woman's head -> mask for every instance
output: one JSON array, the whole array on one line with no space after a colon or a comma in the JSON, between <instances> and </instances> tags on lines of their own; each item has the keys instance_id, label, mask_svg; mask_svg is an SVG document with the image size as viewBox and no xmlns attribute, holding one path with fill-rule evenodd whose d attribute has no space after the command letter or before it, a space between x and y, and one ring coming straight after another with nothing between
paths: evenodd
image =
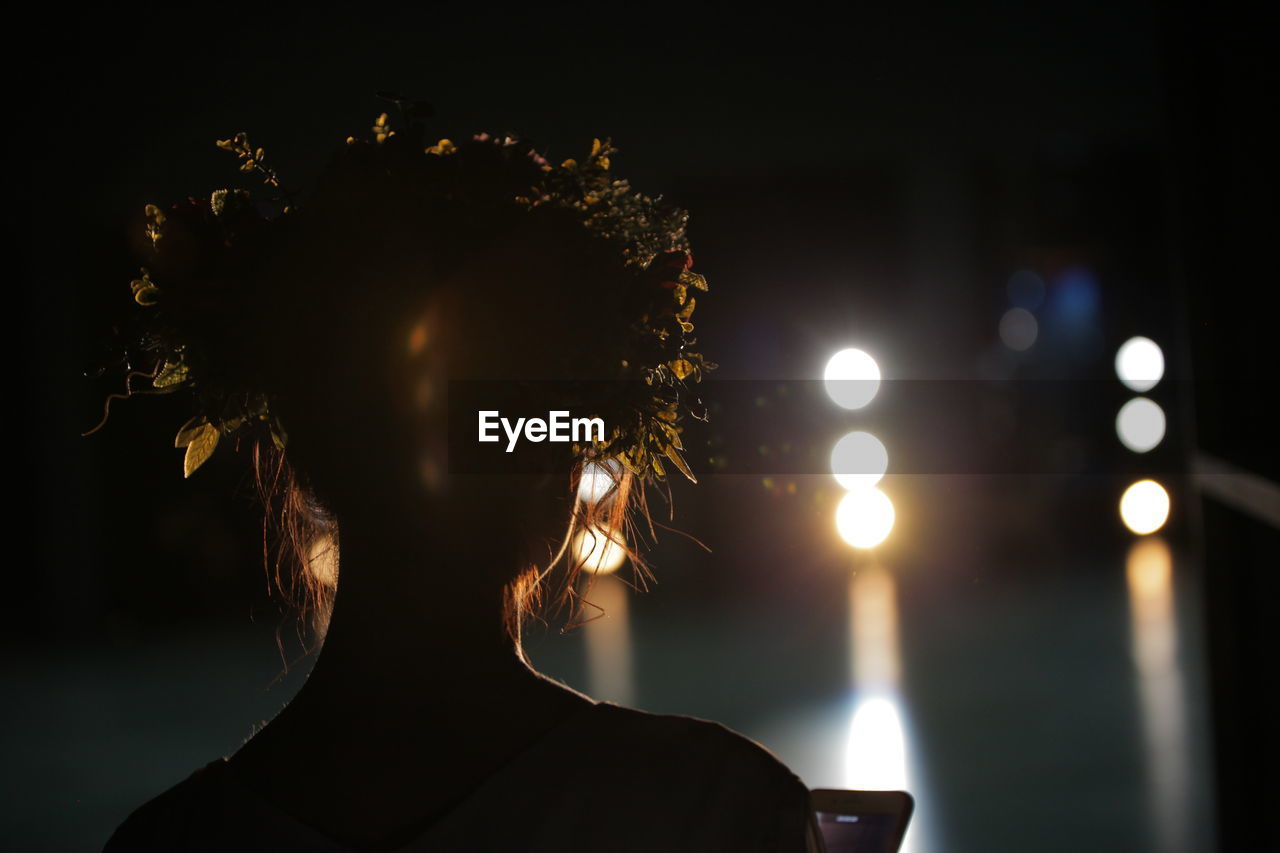
<instances>
[{"instance_id":1,"label":"woman's head","mask_svg":"<svg viewBox=\"0 0 1280 853\"><path fill-rule=\"evenodd\" d=\"M659 458L678 459L679 388L707 365L686 348L692 300L684 291L703 284L687 271L684 213L635 193L609 172L612 149L597 142L587 160L551 167L526 144L479 135L461 146L443 141L425 150L406 136L350 143L334 157L309 198L285 215L267 219L244 192L221 195L222 211L192 203L161 217L155 278L134 287L162 309L163 333L152 338L160 365L181 362L202 405L194 429L225 436L254 421L259 481L281 531L286 553L303 570L284 586L313 605L322 624L338 575L329 545L339 543L344 517L395 525L428 525L442 539L484 541L488 553L511 561L488 581L506 585L513 626L536 595L538 577L561 555L574 528L619 529L633 495L632 476L664 472ZM449 390L463 383L509 383L527 380L548 391L548 410L564 406L555 396L572 381L607 390L597 407L612 414L617 427L603 441L564 452L534 473L474 474L451 467ZM603 501L578 501L573 490L591 453L619 475L616 490ZM221 248L209 249L206 230L224 237ZM645 384L640 398L620 388ZM245 143L241 157L263 159Z\"/></svg>"}]
</instances>

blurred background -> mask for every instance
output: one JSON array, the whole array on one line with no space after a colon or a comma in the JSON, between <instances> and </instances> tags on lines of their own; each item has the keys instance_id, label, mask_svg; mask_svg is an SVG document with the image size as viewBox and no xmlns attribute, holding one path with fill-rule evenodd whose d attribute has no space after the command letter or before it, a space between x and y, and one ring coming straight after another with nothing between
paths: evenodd
<instances>
[{"instance_id":1,"label":"blurred background","mask_svg":"<svg viewBox=\"0 0 1280 853\"><path fill-rule=\"evenodd\" d=\"M918 803L905 848L918 853L1079 850L1154 851L1262 850L1278 839L1268 815L1277 757L1270 622L1276 612L1280 463L1275 447L1274 185L1264 147L1266 31L1245 6L1120 3L969 4L967 8L705 7L279 10L233 7L99 10L10 32L10 176L21 196L6 212L25 266L15 288L16 471L3 645L3 836L19 850L95 850L134 807L237 745L288 701L310 665L286 616L266 592L261 525L243 458L220 454L187 482L171 435L186 418L180 400L158 397L117 405L105 430L85 439L112 385L89 377L111 320L127 308L142 209L235 182L234 160L213 143L244 129L294 185L317 173L329 151L388 107L373 94L388 89L432 101L439 137L517 131L553 160L584 156L593 137L613 137L617 172L690 210L693 251L713 290L699 312L699 338L721 369L708 393L711 425L690 435L701 484L674 484L675 525L707 545L665 532L650 555L658 583L632 593L628 568L597 577L591 596L608 615L574 631L534 628L529 653L541 670L599 699L718 720L767 746L813 787L907 788Z\"/></svg>"}]
</instances>

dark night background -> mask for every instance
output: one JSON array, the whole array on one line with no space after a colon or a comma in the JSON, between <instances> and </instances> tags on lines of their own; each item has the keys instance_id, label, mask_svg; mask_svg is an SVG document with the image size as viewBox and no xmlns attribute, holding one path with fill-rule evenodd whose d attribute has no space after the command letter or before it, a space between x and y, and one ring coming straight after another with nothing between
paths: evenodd
<instances>
[{"instance_id":1,"label":"dark night background","mask_svg":"<svg viewBox=\"0 0 1280 853\"><path fill-rule=\"evenodd\" d=\"M1194 474L1219 459L1275 485L1274 216L1268 75L1272 36L1249 7L1123 2L954 8L662 6L491 9L348 7L291 12L232 5L41 14L9 56L9 177L20 193L8 216L25 266L12 287L11 451L17 462L4 619L4 837L17 850L97 849L129 810L241 741L296 690L305 661L273 685L282 663L301 652L265 586L259 524L243 459L222 453L187 482L171 435L186 417L178 398L141 398L116 405L106 429L83 440L114 380L86 379L112 318L128 310L142 208L235 183L234 159L212 143L245 129L290 183L305 185L333 148L385 110L378 89L424 97L437 107L429 135L520 132L553 160L582 156L593 137L613 137L618 174L691 210L691 245L712 286L698 333L727 380L813 380L837 348L866 347L891 381L865 413L772 398L700 439L742 455L787 444L820 447L860 424L886 439L897 526L876 557L896 577L906 742L920 818L908 840L914 851L1259 850L1274 842L1274 641L1277 529ZM659 584L630 601L633 682L620 694L594 680L583 631L535 637L534 662L583 691L657 711L715 718L769 746L813 787L847 787L837 768L851 705L848 591L853 554L834 533L831 477L783 466L774 477L726 475L675 490L678 526L707 542L711 555L670 534L653 551ZM1114 507L1129 480L1158 475L1174 499L1164 537L1174 554L1179 724L1153 733L1131 654L1124 556L1132 541ZM1110 367L1118 345L1140 333L1164 347L1167 374L1150 394L1169 414L1165 444L1141 458L1119 448L1111 423L1126 395ZM1036 345L1022 353L1003 347L997 331L1013 273L1034 269L1047 284ZM942 413L910 408L913 380L946 381L979 415L962 443ZM909 439L950 464L934 470L894 451Z\"/></svg>"}]
</instances>

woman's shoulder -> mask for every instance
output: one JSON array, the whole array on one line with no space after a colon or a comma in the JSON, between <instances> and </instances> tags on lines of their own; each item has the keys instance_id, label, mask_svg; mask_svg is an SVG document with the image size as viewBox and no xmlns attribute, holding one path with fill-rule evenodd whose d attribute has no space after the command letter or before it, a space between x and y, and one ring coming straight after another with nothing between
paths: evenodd
<instances>
[{"instance_id":1,"label":"woman's shoulder","mask_svg":"<svg viewBox=\"0 0 1280 853\"><path fill-rule=\"evenodd\" d=\"M197 769L180 782L136 808L116 830L107 842L104 853L124 853L165 849L174 839L187 835L193 823L210 810L210 797L216 797L218 786L215 778L224 760L220 758Z\"/></svg>"},{"instance_id":2,"label":"woman's shoulder","mask_svg":"<svg viewBox=\"0 0 1280 853\"><path fill-rule=\"evenodd\" d=\"M794 773L765 747L717 722L685 715L652 713L604 702L590 702L526 755L495 776L464 805L406 850L480 849L652 851L734 850L743 853L802 853L811 849L811 812L808 789Z\"/></svg>"},{"instance_id":3,"label":"woman's shoulder","mask_svg":"<svg viewBox=\"0 0 1280 853\"><path fill-rule=\"evenodd\" d=\"M589 702L537 745L492 778L463 805L410 849L493 848L518 841L528 849L801 850L811 812L806 785L767 748L717 722L686 715L652 713L604 702ZM331 839L277 811L236 784L225 759L214 760L133 812L114 834L103 853L172 850L269 849L346 850Z\"/></svg>"},{"instance_id":4,"label":"woman's shoulder","mask_svg":"<svg viewBox=\"0 0 1280 853\"><path fill-rule=\"evenodd\" d=\"M633 772L639 767L651 767L668 779L671 770L703 771L716 777L731 773L745 782L776 785L783 788L803 784L793 771L764 746L718 722L688 715L654 713L601 701L594 708L594 731L608 744L606 760L624 768L623 772Z\"/></svg>"},{"instance_id":5,"label":"woman's shoulder","mask_svg":"<svg viewBox=\"0 0 1280 853\"><path fill-rule=\"evenodd\" d=\"M346 849L321 833L281 812L236 781L225 758L218 758L202 766L177 784L135 809L116 830L106 844L103 853L211 853L233 849L245 852L304 849L316 853L340 853Z\"/></svg>"},{"instance_id":6,"label":"woman's shoulder","mask_svg":"<svg viewBox=\"0 0 1280 853\"><path fill-rule=\"evenodd\" d=\"M643 835L639 827L646 826L656 833L654 840L679 838L688 843L678 849L802 850L811 814L808 786L766 747L718 722L685 715L652 713L607 703L597 703L587 727L575 740L576 779L568 785L577 797L590 803L585 812L601 816L615 829L621 816L635 819L621 821Z\"/></svg>"}]
</instances>

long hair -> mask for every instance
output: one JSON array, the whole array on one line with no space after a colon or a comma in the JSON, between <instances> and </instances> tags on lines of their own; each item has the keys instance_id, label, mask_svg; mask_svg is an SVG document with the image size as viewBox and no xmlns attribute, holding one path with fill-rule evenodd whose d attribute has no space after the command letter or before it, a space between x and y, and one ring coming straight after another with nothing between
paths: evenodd
<instances>
[{"instance_id":1,"label":"long hair","mask_svg":"<svg viewBox=\"0 0 1280 853\"><path fill-rule=\"evenodd\" d=\"M516 576L504 586L502 622L508 634L518 647L524 625L531 619L565 618L564 630L591 620L584 612L597 608L588 597L603 549L618 549L632 568L633 583L643 589L654 577L639 545L655 535L643 482L623 466L578 462L566 479L574 502L557 547L541 562L518 567ZM254 482L263 511L263 562L274 591L309 628L317 644L323 639L328 626L340 578L340 526L338 520L303 482L283 451L264 438L251 447ZM588 499L581 499L583 477L607 478L609 484Z\"/></svg>"}]
</instances>

